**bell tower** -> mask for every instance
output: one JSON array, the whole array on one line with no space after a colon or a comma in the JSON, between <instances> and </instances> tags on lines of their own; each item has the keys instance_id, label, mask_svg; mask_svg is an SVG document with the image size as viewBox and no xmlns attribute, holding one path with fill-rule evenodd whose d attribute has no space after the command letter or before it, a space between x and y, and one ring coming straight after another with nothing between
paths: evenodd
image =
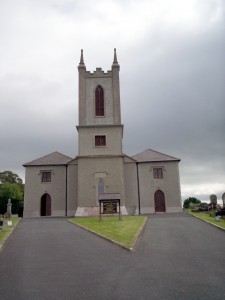
<instances>
[{"instance_id":1,"label":"bell tower","mask_svg":"<svg viewBox=\"0 0 225 300\"><path fill-rule=\"evenodd\" d=\"M110 71L104 72L101 68L97 68L94 72L87 71L84 61L83 50L81 50L80 62L78 66L79 80L79 125L77 126L78 134L78 172L79 176L78 181L78 207L76 215L89 215L96 214L95 211L98 210L98 197L99 191L107 193L119 193L121 196L121 203L123 203L124 193L124 172L122 148L123 128L121 121L120 96L119 74L120 68L117 59L116 49L114 49L114 54L112 66Z\"/></svg>"}]
</instances>

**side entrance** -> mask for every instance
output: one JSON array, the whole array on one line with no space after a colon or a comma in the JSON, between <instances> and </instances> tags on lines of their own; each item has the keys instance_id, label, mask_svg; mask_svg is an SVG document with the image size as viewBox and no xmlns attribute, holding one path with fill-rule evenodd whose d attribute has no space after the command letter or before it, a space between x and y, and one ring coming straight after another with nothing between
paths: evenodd
<instances>
[{"instance_id":1,"label":"side entrance","mask_svg":"<svg viewBox=\"0 0 225 300\"><path fill-rule=\"evenodd\" d=\"M165 212L166 210L165 201L165 197L164 193L160 190L157 190L154 195L155 211L156 212Z\"/></svg>"},{"instance_id":2,"label":"side entrance","mask_svg":"<svg viewBox=\"0 0 225 300\"><path fill-rule=\"evenodd\" d=\"M41 198L41 204L40 215L43 216L51 216L51 199L50 195L46 193L47 194L44 194Z\"/></svg>"}]
</instances>

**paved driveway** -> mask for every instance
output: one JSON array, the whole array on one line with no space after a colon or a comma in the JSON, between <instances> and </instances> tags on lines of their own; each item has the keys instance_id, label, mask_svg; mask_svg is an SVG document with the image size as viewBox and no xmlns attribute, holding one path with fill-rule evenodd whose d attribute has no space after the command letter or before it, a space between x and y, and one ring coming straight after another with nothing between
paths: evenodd
<instances>
[{"instance_id":1,"label":"paved driveway","mask_svg":"<svg viewBox=\"0 0 225 300\"><path fill-rule=\"evenodd\" d=\"M0 299L8 300L14 299L18 300L23 299L53 300L62 299L90 299L94 300L121 299L137 300L142 299L195 299L225 299L225 232L211 226L186 214L177 214L153 215L149 217L144 230L138 242L135 252L129 252L70 223L65 219L57 218L47 219L23 219L13 233L4 248L0 253Z\"/></svg>"}]
</instances>

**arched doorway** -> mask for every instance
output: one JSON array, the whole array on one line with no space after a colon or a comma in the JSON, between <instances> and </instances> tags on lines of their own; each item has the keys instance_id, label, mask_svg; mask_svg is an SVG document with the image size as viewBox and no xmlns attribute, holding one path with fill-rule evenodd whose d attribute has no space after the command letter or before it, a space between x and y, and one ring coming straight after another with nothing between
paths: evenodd
<instances>
[{"instance_id":1,"label":"arched doorway","mask_svg":"<svg viewBox=\"0 0 225 300\"><path fill-rule=\"evenodd\" d=\"M165 212L166 210L165 201L165 197L164 193L160 190L157 190L154 195L155 208L155 212Z\"/></svg>"},{"instance_id":2,"label":"arched doorway","mask_svg":"<svg viewBox=\"0 0 225 300\"><path fill-rule=\"evenodd\" d=\"M47 194L44 194L41 198L41 210L40 212L41 216L51 216L51 199L50 195L46 193Z\"/></svg>"}]
</instances>

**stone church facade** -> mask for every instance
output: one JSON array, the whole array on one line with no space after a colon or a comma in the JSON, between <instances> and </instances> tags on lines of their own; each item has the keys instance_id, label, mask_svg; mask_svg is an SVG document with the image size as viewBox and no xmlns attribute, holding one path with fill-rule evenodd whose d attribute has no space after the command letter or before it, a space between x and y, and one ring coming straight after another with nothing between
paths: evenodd
<instances>
[{"instance_id":1,"label":"stone church facade","mask_svg":"<svg viewBox=\"0 0 225 300\"><path fill-rule=\"evenodd\" d=\"M78 154L74 159L57 152L54 152L43 157L24 164L25 170L25 184L24 217L55 216L90 216L99 214L99 195L119 195L122 214L136 214L166 212L177 212L182 211L179 171L179 159L148 149L132 157L127 156L122 150L123 124L121 124L119 66L115 49L112 70L105 72L99 67L94 72L86 71L82 50L78 68L79 76L79 123L77 127L78 135Z\"/></svg>"}]
</instances>

